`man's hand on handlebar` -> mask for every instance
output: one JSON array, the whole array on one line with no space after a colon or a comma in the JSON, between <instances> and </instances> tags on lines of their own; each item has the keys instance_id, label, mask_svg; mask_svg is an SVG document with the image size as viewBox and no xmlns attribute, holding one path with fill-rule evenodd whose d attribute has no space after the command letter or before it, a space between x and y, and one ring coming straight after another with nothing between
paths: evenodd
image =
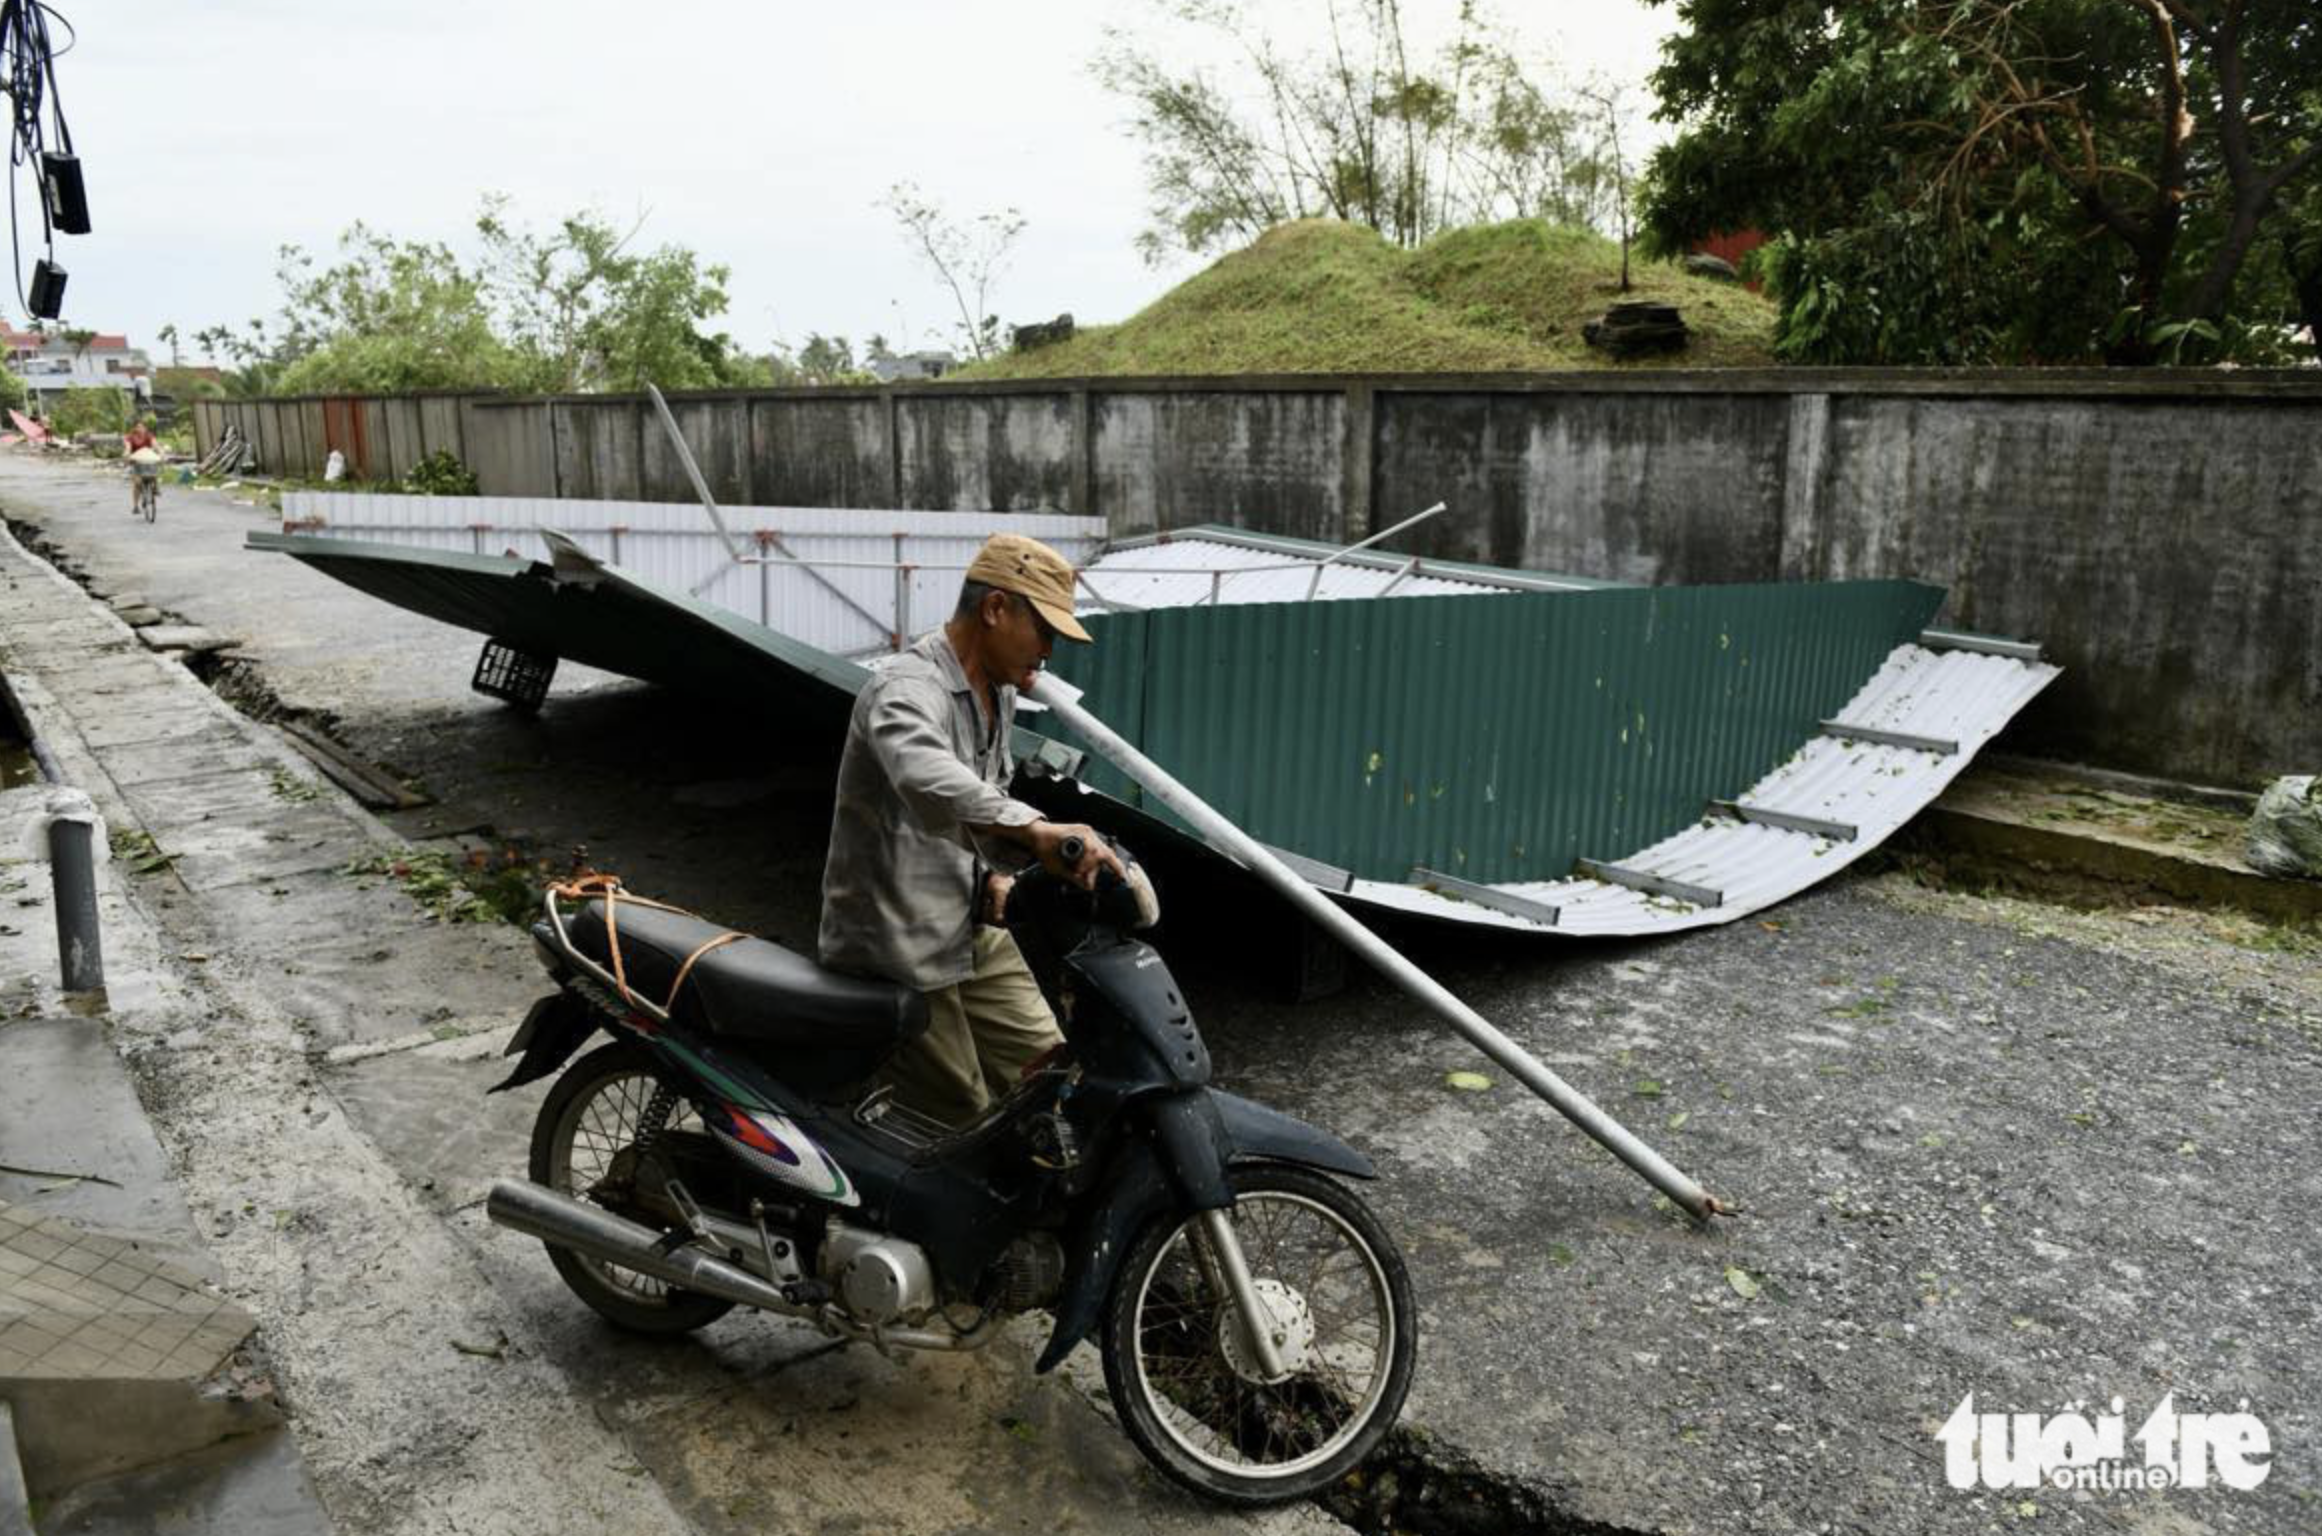
<instances>
[{"instance_id":1,"label":"man's hand on handlebar","mask_svg":"<svg viewBox=\"0 0 2322 1536\"><path fill-rule=\"evenodd\" d=\"M1094 829L1084 824L1062 824L1040 821L1026 828L1029 845L1042 867L1086 890L1094 890L1100 871L1107 868L1124 880L1127 872L1116 854Z\"/></svg>"}]
</instances>

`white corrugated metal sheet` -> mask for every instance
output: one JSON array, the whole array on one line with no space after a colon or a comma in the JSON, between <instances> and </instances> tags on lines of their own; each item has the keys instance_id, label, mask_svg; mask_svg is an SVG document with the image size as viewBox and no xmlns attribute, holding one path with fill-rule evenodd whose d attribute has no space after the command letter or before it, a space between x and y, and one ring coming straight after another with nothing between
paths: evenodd
<instances>
[{"instance_id":1,"label":"white corrugated metal sheet","mask_svg":"<svg viewBox=\"0 0 2322 1536\"><path fill-rule=\"evenodd\" d=\"M1044 540L1078 564L1097 551L1105 533L1104 519L1063 515L759 507L721 508L727 527L748 550L748 562L736 564L702 508L691 504L526 498L406 496L359 492L293 491L283 497L284 531L429 549L548 559L542 528L568 535L592 555L657 585L690 593L815 647L845 656L885 651L948 615L974 550L993 532L1017 532Z\"/></svg>"},{"instance_id":2,"label":"white corrugated metal sheet","mask_svg":"<svg viewBox=\"0 0 2322 1536\"><path fill-rule=\"evenodd\" d=\"M1714 815L1648 848L1599 854L1603 862L1722 894L1722 903L1706 906L1587 878L1492 886L1493 892L1558 909L1554 927L1423 888L1359 879L1346 894L1356 902L1469 924L1580 936L1660 934L1722 923L1764 908L1827 878L1870 851L1936 798L1986 743L2060 672L2052 665L1994 655L1900 646L1843 711L1838 723L1957 743L1948 754L1827 734L1807 741L1793 757L1737 798L1741 806L1850 826L1856 836L1843 839Z\"/></svg>"},{"instance_id":3,"label":"white corrugated metal sheet","mask_svg":"<svg viewBox=\"0 0 2322 1536\"><path fill-rule=\"evenodd\" d=\"M1395 558L1386 563L1348 559L1321 567L1317 559L1259 545L1198 536L1176 536L1167 541L1109 548L1083 570L1084 610L1111 607L1134 609L1395 596L1494 595L1510 587L1425 573L1415 559Z\"/></svg>"}]
</instances>

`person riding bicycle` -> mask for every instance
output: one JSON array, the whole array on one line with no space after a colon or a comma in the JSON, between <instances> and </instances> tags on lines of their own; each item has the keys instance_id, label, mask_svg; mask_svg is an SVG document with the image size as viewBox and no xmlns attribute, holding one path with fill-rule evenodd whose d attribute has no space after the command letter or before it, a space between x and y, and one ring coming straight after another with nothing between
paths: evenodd
<instances>
[{"instance_id":1,"label":"person riding bicycle","mask_svg":"<svg viewBox=\"0 0 2322 1536\"><path fill-rule=\"evenodd\" d=\"M153 429L154 418L147 416L135 421L123 436L124 451L132 466L131 484L132 516L140 515L146 490L144 480L158 476L160 461L158 441Z\"/></svg>"},{"instance_id":2,"label":"person riding bicycle","mask_svg":"<svg viewBox=\"0 0 2322 1536\"><path fill-rule=\"evenodd\" d=\"M838 772L819 937L820 960L833 969L882 977L928 996L930 1028L899 1051L883 1072L905 1105L954 1123L973 1119L1012 1088L1025 1068L1062 1041L1057 1025L1014 939L998 924L1013 877L994 868L1010 850L1091 888L1101 868L1123 869L1116 855L1086 825L1054 823L1004 792L1014 768L1009 745L1016 694L1032 685L1058 636L1085 643L1091 638L1073 616L1074 569L1059 553L1027 536L992 536L973 558L952 616L875 673L856 698ZM1066 865L1062 845L1077 834L1084 848L1077 863Z\"/></svg>"}]
</instances>

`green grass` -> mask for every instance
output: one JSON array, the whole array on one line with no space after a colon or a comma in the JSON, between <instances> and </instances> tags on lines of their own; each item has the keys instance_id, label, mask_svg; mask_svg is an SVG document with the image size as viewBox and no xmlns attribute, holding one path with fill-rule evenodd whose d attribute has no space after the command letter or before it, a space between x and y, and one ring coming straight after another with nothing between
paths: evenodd
<instances>
[{"instance_id":1,"label":"green grass","mask_svg":"<svg viewBox=\"0 0 2322 1536\"><path fill-rule=\"evenodd\" d=\"M1242 251L1228 255L1122 324L1084 328L1063 344L993 359L946 375L961 380L1088 376L1263 373L1528 371L1585 368L1733 367L1769 365L1773 307L1741 286L1692 277L1671 265L1632 261L1633 291L1619 294L1620 248L1592 232L1521 220L1448 232L1415 251L1400 250L1369 229L1328 219L1280 225ZM1623 298L1675 303L1695 333L1685 351L1619 363L1586 345L1580 327Z\"/></svg>"}]
</instances>

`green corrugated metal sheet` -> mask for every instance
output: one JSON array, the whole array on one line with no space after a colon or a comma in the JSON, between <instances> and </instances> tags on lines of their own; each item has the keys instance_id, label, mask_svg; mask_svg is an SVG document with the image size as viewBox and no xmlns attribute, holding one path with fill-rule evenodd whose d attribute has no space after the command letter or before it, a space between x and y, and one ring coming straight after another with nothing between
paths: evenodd
<instances>
[{"instance_id":1,"label":"green corrugated metal sheet","mask_svg":"<svg viewBox=\"0 0 2322 1536\"><path fill-rule=\"evenodd\" d=\"M1611 858L1669 835L1772 770L1848 700L1896 646L1915 639L1940 605L1942 590L1916 582L1878 582L1653 589L1171 609L1089 618L1094 647L1059 647L1052 666L1086 693L1089 707L1256 837L1377 879L1401 880L1415 864L1488 882L1560 878L1578 856ZM1091 760L1090 784L1139 805L1137 788Z\"/></svg>"}]
</instances>

